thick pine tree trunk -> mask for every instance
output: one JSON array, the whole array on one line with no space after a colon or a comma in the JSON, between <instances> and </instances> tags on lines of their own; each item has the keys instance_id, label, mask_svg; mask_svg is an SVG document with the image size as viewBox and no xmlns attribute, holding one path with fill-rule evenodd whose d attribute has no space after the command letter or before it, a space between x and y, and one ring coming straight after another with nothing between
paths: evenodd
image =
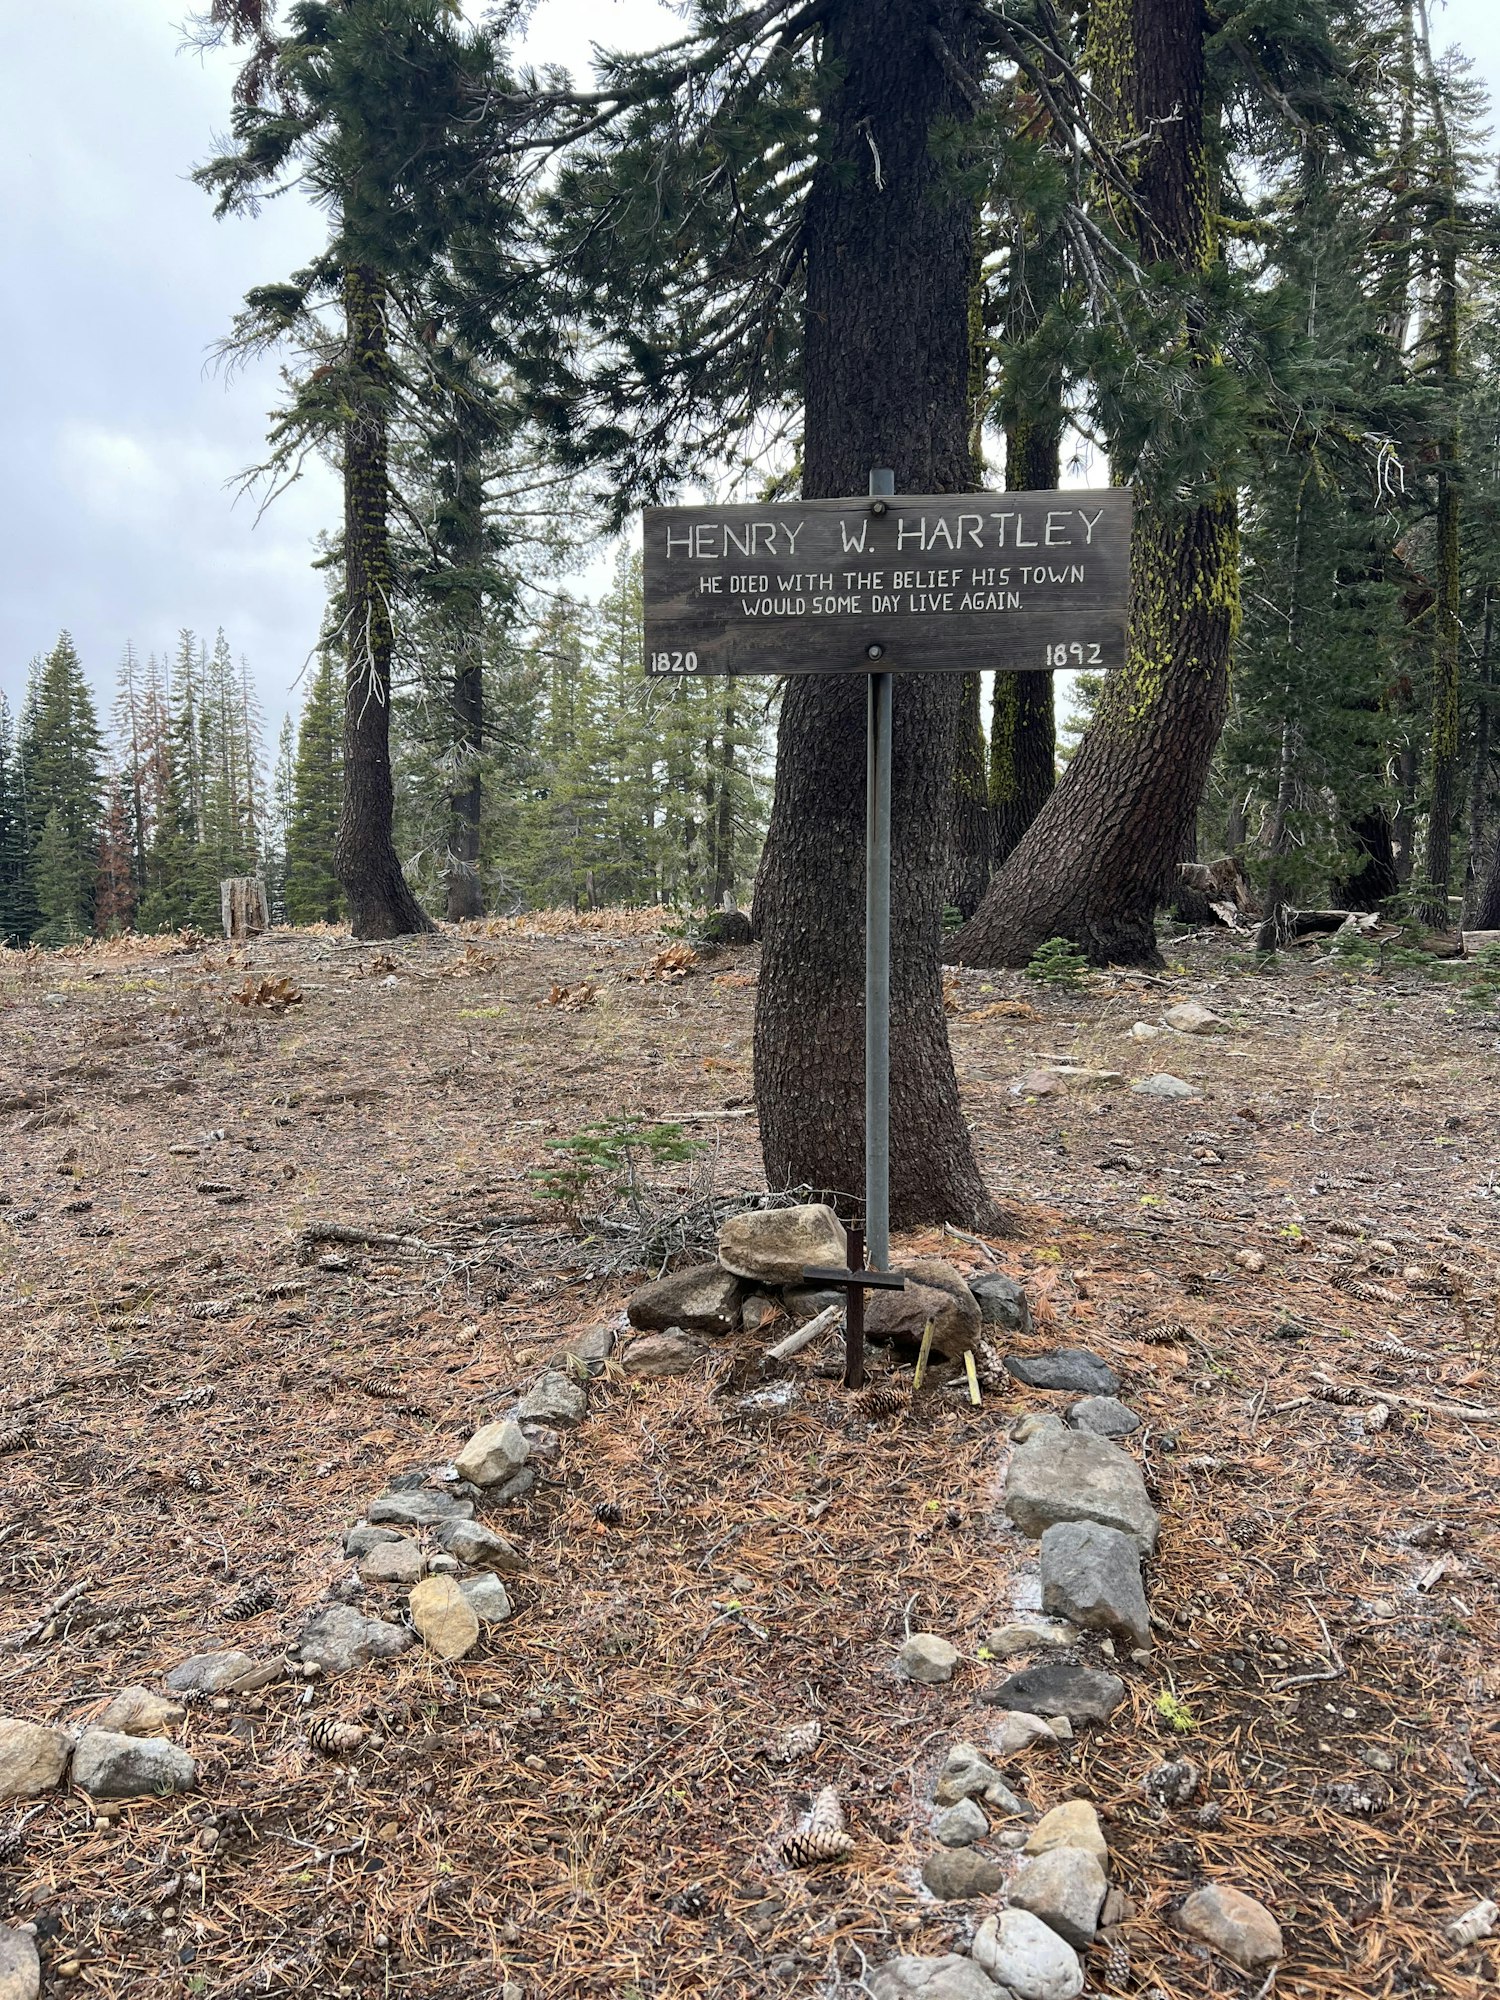
<instances>
[{"instance_id":1,"label":"thick pine tree trunk","mask_svg":"<svg viewBox=\"0 0 1500 2000\"><path fill-rule=\"evenodd\" d=\"M343 275L351 410L344 427L345 575L347 653L343 799L335 852L335 870L347 897L354 938L383 939L434 928L405 882L393 842L393 789L389 749L391 666L394 638L388 519L387 424L388 363L382 286L374 271L351 265Z\"/></svg>"},{"instance_id":2,"label":"thick pine tree trunk","mask_svg":"<svg viewBox=\"0 0 1500 2000\"><path fill-rule=\"evenodd\" d=\"M1335 886L1333 893L1334 906L1354 911L1371 912L1378 910L1383 902L1397 894L1400 884L1397 870L1391 818L1385 807L1376 804L1351 822L1349 830L1356 852L1356 863L1349 876Z\"/></svg>"},{"instance_id":3,"label":"thick pine tree trunk","mask_svg":"<svg viewBox=\"0 0 1500 2000\"><path fill-rule=\"evenodd\" d=\"M1096 963L1158 964L1153 918L1189 845L1211 755L1227 708L1227 662L1238 613L1238 533L1234 496L1226 491L1196 506L1137 498L1127 665L1107 683L1098 714L1062 780L992 885L983 905L953 946L959 962L977 965L1021 965L1051 935L1067 936ZM1117 136L1133 142L1138 208L1125 218L1147 259L1198 275L1215 259L1210 165L1204 141L1204 18L1200 0L1129 0L1095 15L1091 45L1094 76Z\"/></svg>"},{"instance_id":4,"label":"thick pine tree trunk","mask_svg":"<svg viewBox=\"0 0 1500 2000\"><path fill-rule=\"evenodd\" d=\"M973 113L961 80L977 72L974 17L964 0L834 0L825 20L827 97L807 220L804 493L810 498L864 493L872 466L892 467L898 491L966 491L970 480L968 309L975 208L934 155L934 127L966 124ZM755 1034L756 1094L770 1185L809 1184L856 1208L863 1185L863 1018L866 682L863 676L793 677L783 700L773 812L756 898L755 925L764 942ZM983 1222L992 1217L960 1108L943 1011L939 946L961 681L956 675L896 677L893 734L891 1221L900 1228L941 1220Z\"/></svg>"}]
</instances>

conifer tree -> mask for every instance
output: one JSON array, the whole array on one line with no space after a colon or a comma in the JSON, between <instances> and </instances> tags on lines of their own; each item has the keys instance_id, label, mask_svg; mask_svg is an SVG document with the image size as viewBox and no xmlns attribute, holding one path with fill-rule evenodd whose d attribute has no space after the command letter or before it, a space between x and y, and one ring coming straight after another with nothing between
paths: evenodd
<instances>
[{"instance_id":1,"label":"conifer tree","mask_svg":"<svg viewBox=\"0 0 1500 2000\"><path fill-rule=\"evenodd\" d=\"M132 929L137 893L130 795L125 777L117 777L111 782L99 852L98 871L94 899L94 927L102 937Z\"/></svg>"},{"instance_id":2,"label":"conifer tree","mask_svg":"<svg viewBox=\"0 0 1500 2000\"><path fill-rule=\"evenodd\" d=\"M36 922L23 772L13 715L5 696L0 692L0 944L19 945L29 938Z\"/></svg>"},{"instance_id":3,"label":"conifer tree","mask_svg":"<svg viewBox=\"0 0 1500 2000\"><path fill-rule=\"evenodd\" d=\"M65 630L47 657L33 666L22 719L20 751L28 829L31 839L39 933L49 942L89 932L93 914L93 892L103 805L102 741L94 703L71 637Z\"/></svg>"},{"instance_id":4,"label":"conifer tree","mask_svg":"<svg viewBox=\"0 0 1500 2000\"><path fill-rule=\"evenodd\" d=\"M341 821L343 758L334 649L327 642L318 650L298 728L291 807L286 831L284 898L288 923L337 922L344 913L344 902L334 857L336 833Z\"/></svg>"}]
</instances>

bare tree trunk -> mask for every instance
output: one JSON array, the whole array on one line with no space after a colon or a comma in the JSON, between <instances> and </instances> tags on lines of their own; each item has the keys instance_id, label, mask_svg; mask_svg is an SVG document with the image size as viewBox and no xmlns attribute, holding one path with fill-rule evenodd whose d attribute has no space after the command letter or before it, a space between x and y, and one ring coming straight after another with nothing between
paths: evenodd
<instances>
[{"instance_id":1,"label":"bare tree trunk","mask_svg":"<svg viewBox=\"0 0 1500 2000\"><path fill-rule=\"evenodd\" d=\"M353 936L374 941L434 928L405 881L393 844L393 789L389 749L391 666L394 637L388 519L387 412L389 376L383 290L375 272L353 265L343 275L349 370L349 413L344 426L345 574L347 651L343 800L335 851L335 871L348 899Z\"/></svg>"},{"instance_id":2,"label":"bare tree trunk","mask_svg":"<svg viewBox=\"0 0 1500 2000\"><path fill-rule=\"evenodd\" d=\"M1139 497L1132 551L1131 611L1126 666L1106 682L1097 717L1056 790L992 884L983 906L953 946L960 963L1020 965L1051 935L1067 936L1097 963L1158 964L1153 918L1190 840L1213 749L1226 712L1228 658L1240 606L1235 495L1226 491L1193 506ZM1096 13L1090 37L1094 75L1116 132L1135 142L1135 209L1121 221L1136 233L1147 259L1198 275L1215 262L1213 169L1204 131L1205 21L1200 0L1131 0ZM1220 364L1205 351L1198 358L1205 370Z\"/></svg>"},{"instance_id":3,"label":"bare tree trunk","mask_svg":"<svg viewBox=\"0 0 1500 2000\"><path fill-rule=\"evenodd\" d=\"M834 0L825 16L826 95L807 221L804 492L808 498L864 493L871 466L892 467L898 491L966 491L970 478L968 311L975 205L937 155L935 134L967 126L973 115L966 80L977 76L976 16L963 0ZM866 684L862 676L792 676L783 700L773 812L756 898L755 925L764 942L755 1031L756 1094L769 1184L809 1184L855 1206L863 1183L863 1011ZM961 681L944 674L897 676L894 699L892 920L891 1221L897 1226L992 1218L959 1104L943 1009L939 946Z\"/></svg>"}]
</instances>

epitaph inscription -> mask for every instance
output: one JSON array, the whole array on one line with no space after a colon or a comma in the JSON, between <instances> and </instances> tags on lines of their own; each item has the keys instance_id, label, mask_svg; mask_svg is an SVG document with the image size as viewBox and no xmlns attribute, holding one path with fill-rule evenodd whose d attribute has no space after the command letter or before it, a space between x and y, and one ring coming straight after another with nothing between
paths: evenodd
<instances>
[{"instance_id":1,"label":"epitaph inscription","mask_svg":"<svg viewBox=\"0 0 1500 2000\"><path fill-rule=\"evenodd\" d=\"M1127 488L781 502L763 506L649 508L644 513L645 634L647 675L668 678L686 675L1078 669L1110 669L1123 664L1132 500Z\"/></svg>"}]
</instances>

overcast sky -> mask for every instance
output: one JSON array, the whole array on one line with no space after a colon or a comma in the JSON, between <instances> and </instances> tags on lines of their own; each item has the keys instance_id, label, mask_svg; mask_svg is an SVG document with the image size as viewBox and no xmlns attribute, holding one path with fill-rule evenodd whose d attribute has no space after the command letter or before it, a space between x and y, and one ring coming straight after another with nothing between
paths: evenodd
<instances>
[{"instance_id":1,"label":"overcast sky","mask_svg":"<svg viewBox=\"0 0 1500 2000\"><path fill-rule=\"evenodd\" d=\"M270 718L278 718L318 628L323 586L309 568L310 543L338 517L332 478L316 470L257 521L254 500L234 495L234 476L262 454L266 413L278 392L274 363L222 376L209 359L247 287L286 274L319 240L318 218L293 201L270 205L256 220L214 222L209 201L187 177L227 124L233 57L185 50L179 26L194 0L48 0L44 6L5 7L5 60L0 75L0 366L8 462L0 503L0 689L18 706L28 660L71 628L93 682L105 699L126 640L143 652L168 649L181 625L211 635L220 624L249 659ZM679 24L659 0L540 0L528 53L584 71L591 42L639 48L670 37ZM1434 20L1438 39L1462 45L1500 98L1500 9L1495 0L1448 0Z\"/></svg>"}]
</instances>

